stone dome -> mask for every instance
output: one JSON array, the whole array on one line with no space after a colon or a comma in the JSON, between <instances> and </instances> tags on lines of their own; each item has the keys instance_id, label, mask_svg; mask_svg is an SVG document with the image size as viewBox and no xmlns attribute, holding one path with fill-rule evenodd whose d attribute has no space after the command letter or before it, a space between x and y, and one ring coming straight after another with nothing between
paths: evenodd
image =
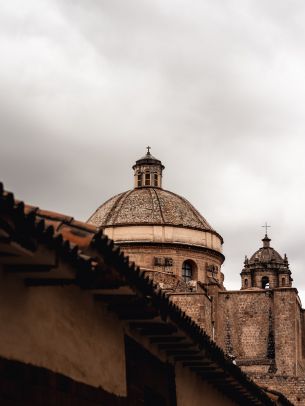
<instances>
[{"instance_id":1,"label":"stone dome","mask_svg":"<svg viewBox=\"0 0 305 406\"><path fill-rule=\"evenodd\" d=\"M202 215L184 198L174 193L160 188L150 187L142 187L133 189L117 195L111 198L99 207L87 222L101 228L110 226L137 225L166 225L190 228L205 231L209 231L217 234Z\"/></svg>"},{"instance_id":2,"label":"stone dome","mask_svg":"<svg viewBox=\"0 0 305 406\"><path fill-rule=\"evenodd\" d=\"M150 147L146 147L148 152L133 165L134 175L134 189L119 194L111 198L100 206L89 218L88 223L103 229L106 235L120 245L133 244L133 246L141 244L166 244L190 246L211 251L212 254L223 261L222 248L223 239L211 226L201 214L184 198L162 188L163 166L162 162L150 153Z\"/></svg>"},{"instance_id":3,"label":"stone dome","mask_svg":"<svg viewBox=\"0 0 305 406\"><path fill-rule=\"evenodd\" d=\"M284 263L284 259L281 256L274 248L270 247L270 240L267 235L266 235L262 241L263 241L264 245L253 254L249 260L249 264L260 262L258 263L268 263L273 262L280 263Z\"/></svg>"},{"instance_id":4,"label":"stone dome","mask_svg":"<svg viewBox=\"0 0 305 406\"><path fill-rule=\"evenodd\" d=\"M249 260L249 263L256 262L256 261L261 262L268 263L272 261L281 262L283 262L283 259L277 251L271 247L267 248L262 247L253 254Z\"/></svg>"}]
</instances>

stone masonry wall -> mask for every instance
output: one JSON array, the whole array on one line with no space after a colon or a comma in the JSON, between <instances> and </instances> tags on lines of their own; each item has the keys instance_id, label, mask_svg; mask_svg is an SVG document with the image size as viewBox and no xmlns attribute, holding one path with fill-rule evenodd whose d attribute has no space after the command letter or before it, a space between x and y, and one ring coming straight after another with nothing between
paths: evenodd
<instances>
[{"instance_id":1,"label":"stone masonry wall","mask_svg":"<svg viewBox=\"0 0 305 406\"><path fill-rule=\"evenodd\" d=\"M170 299L176 304L189 316L196 322L200 325L200 327L210 335L210 337L213 337L212 314L212 308L211 299L204 293L191 292L193 293L182 293L170 294Z\"/></svg>"},{"instance_id":2,"label":"stone masonry wall","mask_svg":"<svg viewBox=\"0 0 305 406\"><path fill-rule=\"evenodd\" d=\"M145 271L145 274L149 276L154 282L154 283L158 285L162 290L170 292L188 292L192 291L190 289L184 280L169 272Z\"/></svg>"},{"instance_id":3,"label":"stone masonry wall","mask_svg":"<svg viewBox=\"0 0 305 406\"><path fill-rule=\"evenodd\" d=\"M235 356L238 360L242 359L247 360L262 360L268 358L268 343L270 328L270 310L272 307L272 300L270 296L270 292L266 291L244 291L219 292L217 309L216 338L217 343L227 352Z\"/></svg>"},{"instance_id":4,"label":"stone masonry wall","mask_svg":"<svg viewBox=\"0 0 305 406\"><path fill-rule=\"evenodd\" d=\"M212 337L213 332L212 325L212 302L211 298L207 296L206 292L198 285L195 287L196 291L192 291L182 278L178 278L172 274L164 272L146 271L145 274L149 276L152 280L162 288L162 290L167 292L171 300L176 304L189 316L195 321Z\"/></svg>"},{"instance_id":5,"label":"stone masonry wall","mask_svg":"<svg viewBox=\"0 0 305 406\"><path fill-rule=\"evenodd\" d=\"M300 315L300 310L297 301L297 297L296 290L292 288L274 289L274 320L275 342L275 350L277 370L277 375L296 375L298 371L298 362L303 363L299 357L301 353L299 346L299 340L297 336L297 330L300 329L297 322ZM299 336L301 333L299 330Z\"/></svg>"},{"instance_id":6,"label":"stone masonry wall","mask_svg":"<svg viewBox=\"0 0 305 406\"><path fill-rule=\"evenodd\" d=\"M224 277L220 271L221 265L221 258L213 255L210 251L201 250L189 246L185 248L183 247L155 246L151 245L131 246L124 245L122 248L125 254L129 256L130 260L133 261L142 268L160 272L165 272L172 273L180 278L182 274L182 265L184 261L191 260L194 264L193 275L193 279L203 282L207 282L207 267L212 266L217 267L218 271L214 275L221 283ZM156 258L160 258L160 264L156 264ZM171 259L171 261L166 261L166 259Z\"/></svg>"},{"instance_id":7,"label":"stone masonry wall","mask_svg":"<svg viewBox=\"0 0 305 406\"><path fill-rule=\"evenodd\" d=\"M304 315L295 288L282 288L261 290L221 291L218 294L217 306L216 341L226 352L235 356L237 364L247 373L257 373L262 374L271 373L284 376L305 376L304 355Z\"/></svg>"},{"instance_id":8,"label":"stone masonry wall","mask_svg":"<svg viewBox=\"0 0 305 406\"><path fill-rule=\"evenodd\" d=\"M251 375L251 377L256 383L262 387L268 388L280 392L286 396L294 405L299 406L305 406L305 377L282 376L260 375Z\"/></svg>"},{"instance_id":9,"label":"stone masonry wall","mask_svg":"<svg viewBox=\"0 0 305 406\"><path fill-rule=\"evenodd\" d=\"M254 284L253 286L255 286L259 288L262 288L262 279L264 276L268 276L270 287L271 288L277 288L278 286L278 275L276 271L266 270L267 269L263 269L260 271L257 270L255 273L254 282L253 280Z\"/></svg>"}]
</instances>

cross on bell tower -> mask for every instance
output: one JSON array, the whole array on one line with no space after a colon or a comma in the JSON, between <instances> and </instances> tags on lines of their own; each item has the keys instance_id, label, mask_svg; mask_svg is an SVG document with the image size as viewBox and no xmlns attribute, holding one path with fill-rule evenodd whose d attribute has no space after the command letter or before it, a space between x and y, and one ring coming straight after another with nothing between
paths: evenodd
<instances>
[{"instance_id":1,"label":"cross on bell tower","mask_svg":"<svg viewBox=\"0 0 305 406\"><path fill-rule=\"evenodd\" d=\"M267 234L268 228L270 228L272 227L268 225L266 221L265 223L266 224L261 227L265 228L265 237L262 239L263 243L263 247L267 248L270 247L270 243L271 239L269 238Z\"/></svg>"},{"instance_id":2,"label":"cross on bell tower","mask_svg":"<svg viewBox=\"0 0 305 406\"><path fill-rule=\"evenodd\" d=\"M267 224L267 222L264 223L266 224L261 227L265 228L265 234L267 237L268 232L268 228L271 228L271 226Z\"/></svg>"}]
</instances>

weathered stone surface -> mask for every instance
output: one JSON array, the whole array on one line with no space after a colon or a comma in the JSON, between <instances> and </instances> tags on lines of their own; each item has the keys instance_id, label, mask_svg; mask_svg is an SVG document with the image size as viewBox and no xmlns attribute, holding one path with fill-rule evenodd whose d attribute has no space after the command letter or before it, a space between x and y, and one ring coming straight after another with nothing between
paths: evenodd
<instances>
[{"instance_id":1,"label":"weathered stone surface","mask_svg":"<svg viewBox=\"0 0 305 406\"><path fill-rule=\"evenodd\" d=\"M192 276L193 280L207 283L208 279L212 274L212 273L209 269L213 267L214 271L213 275L222 285L223 279L223 275L220 270L222 261L221 257L211 250L201 249L197 247L187 246L174 246L174 244L161 245L145 244L138 245L128 244L122 247L126 255L128 255L130 260L141 266L142 269L154 271L171 273L179 278L182 276L182 269L183 263L187 260L191 260L193 265ZM155 258L161 259L160 264L156 264ZM165 260L166 258L170 258L171 262Z\"/></svg>"},{"instance_id":2,"label":"weathered stone surface","mask_svg":"<svg viewBox=\"0 0 305 406\"><path fill-rule=\"evenodd\" d=\"M201 215L186 199L171 192L158 188L146 187L148 188L138 188L116 195L100 206L87 222L98 227L103 227L111 225L150 224L168 224L194 228L202 230L212 230L212 228L206 220Z\"/></svg>"},{"instance_id":3,"label":"weathered stone surface","mask_svg":"<svg viewBox=\"0 0 305 406\"><path fill-rule=\"evenodd\" d=\"M292 287L292 279L287 256L281 256L270 244L270 239L267 234L262 240L263 244L255 253L245 260L241 274L242 286L240 291L226 291L223 285L223 277L221 266L224 260L222 253L222 238L186 199L161 188L163 164L151 156L148 147L148 153L133 166L135 183L135 189L115 196L99 207L89 220L91 224L103 228L105 233L119 245L128 256L147 273L154 282L170 296L171 300L204 329L247 374L254 375L258 383L283 393L295 404L305 405L305 317L296 289ZM185 261L192 267L189 275L185 275Z\"/></svg>"},{"instance_id":4,"label":"weathered stone surface","mask_svg":"<svg viewBox=\"0 0 305 406\"><path fill-rule=\"evenodd\" d=\"M293 404L303 406L305 405L305 377L285 376L276 376L265 374L258 375L250 375L256 383L262 387L277 391L283 393Z\"/></svg>"}]
</instances>

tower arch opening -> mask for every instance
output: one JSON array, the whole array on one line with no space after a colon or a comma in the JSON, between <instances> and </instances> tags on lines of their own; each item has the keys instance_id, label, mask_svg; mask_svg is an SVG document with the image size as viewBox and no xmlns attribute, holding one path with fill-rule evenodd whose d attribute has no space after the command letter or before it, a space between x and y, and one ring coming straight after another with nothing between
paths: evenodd
<instances>
[{"instance_id":1,"label":"tower arch opening","mask_svg":"<svg viewBox=\"0 0 305 406\"><path fill-rule=\"evenodd\" d=\"M261 282L263 290L264 289L268 289L270 288L269 277L265 276L263 276Z\"/></svg>"}]
</instances>

